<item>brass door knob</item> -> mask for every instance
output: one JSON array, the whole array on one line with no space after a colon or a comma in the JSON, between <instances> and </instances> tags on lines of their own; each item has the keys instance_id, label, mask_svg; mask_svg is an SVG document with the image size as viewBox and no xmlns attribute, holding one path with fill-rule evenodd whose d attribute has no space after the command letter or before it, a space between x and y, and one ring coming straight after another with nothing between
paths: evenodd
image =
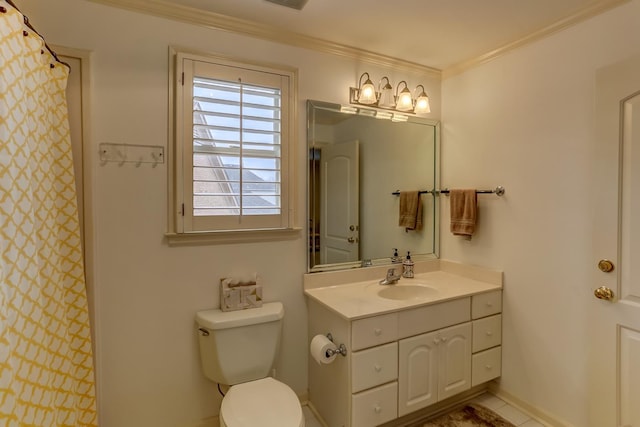
<instances>
[{"instance_id":1,"label":"brass door knob","mask_svg":"<svg viewBox=\"0 0 640 427\"><path fill-rule=\"evenodd\" d=\"M346 240L350 243L354 243L355 242L355 238L351 237L350 237Z\"/></svg>"},{"instance_id":2,"label":"brass door knob","mask_svg":"<svg viewBox=\"0 0 640 427\"><path fill-rule=\"evenodd\" d=\"M610 301L614 299L614 295L613 291L609 288L605 286L601 286L594 291L594 295L598 298L604 300Z\"/></svg>"},{"instance_id":3,"label":"brass door knob","mask_svg":"<svg viewBox=\"0 0 640 427\"><path fill-rule=\"evenodd\" d=\"M603 259L604 260L600 260L598 264L598 268L603 272L607 273L613 271L615 267L613 263L609 260Z\"/></svg>"}]
</instances>

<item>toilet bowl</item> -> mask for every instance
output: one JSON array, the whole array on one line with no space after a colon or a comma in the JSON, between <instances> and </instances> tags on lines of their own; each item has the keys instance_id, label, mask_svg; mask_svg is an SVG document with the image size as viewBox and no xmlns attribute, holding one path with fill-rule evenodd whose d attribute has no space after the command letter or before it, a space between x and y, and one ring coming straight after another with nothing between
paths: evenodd
<instances>
[{"instance_id":1,"label":"toilet bowl","mask_svg":"<svg viewBox=\"0 0 640 427\"><path fill-rule=\"evenodd\" d=\"M232 386L223 399L219 418L221 427L304 427L305 422L300 403L295 393L286 385L272 378L269 377Z\"/></svg>"}]
</instances>

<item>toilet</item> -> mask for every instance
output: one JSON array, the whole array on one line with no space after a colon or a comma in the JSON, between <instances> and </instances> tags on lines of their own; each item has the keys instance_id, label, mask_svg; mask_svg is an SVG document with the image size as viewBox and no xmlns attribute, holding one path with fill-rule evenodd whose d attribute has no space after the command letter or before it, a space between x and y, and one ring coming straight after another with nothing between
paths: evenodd
<instances>
[{"instance_id":1,"label":"toilet","mask_svg":"<svg viewBox=\"0 0 640 427\"><path fill-rule=\"evenodd\" d=\"M219 384L230 386L222 401L219 418L221 427L304 427L305 423L300 403L296 394L286 385L269 376L279 350L284 308L281 302L264 303L260 308L223 312L218 309L200 311L196 313L196 322L198 326L201 362L205 377Z\"/></svg>"}]
</instances>

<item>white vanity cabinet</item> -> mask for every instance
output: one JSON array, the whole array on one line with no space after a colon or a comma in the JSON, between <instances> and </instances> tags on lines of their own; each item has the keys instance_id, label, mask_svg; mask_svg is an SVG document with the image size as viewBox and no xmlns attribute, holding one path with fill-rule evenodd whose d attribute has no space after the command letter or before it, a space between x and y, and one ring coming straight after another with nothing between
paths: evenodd
<instances>
[{"instance_id":1,"label":"white vanity cabinet","mask_svg":"<svg viewBox=\"0 0 640 427\"><path fill-rule=\"evenodd\" d=\"M338 356L333 363L319 365L311 358L309 364L309 399L329 427L371 427L383 424L453 396L499 376L501 359L501 290L497 290L407 309L351 320L345 318L312 298L308 299L309 317L309 336L331 333L336 344L345 343L348 352L346 357Z\"/></svg>"},{"instance_id":2,"label":"white vanity cabinet","mask_svg":"<svg viewBox=\"0 0 640 427\"><path fill-rule=\"evenodd\" d=\"M471 380L471 324L467 322L462 324L429 333L407 338L399 341L399 376L398 417L426 407L470 388Z\"/></svg>"}]
</instances>

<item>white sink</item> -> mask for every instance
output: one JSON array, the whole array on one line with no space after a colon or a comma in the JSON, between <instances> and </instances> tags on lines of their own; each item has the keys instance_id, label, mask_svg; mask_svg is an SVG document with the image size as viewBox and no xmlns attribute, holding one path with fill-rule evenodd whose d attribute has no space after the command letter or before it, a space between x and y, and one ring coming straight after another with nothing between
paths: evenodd
<instances>
[{"instance_id":1,"label":"white sink","mask_svg":"<svg viewBox=\"0 0 640 427\"><path fill-rule=\"evenodd\" d=\"M435 296L438 292L438 290L430 286L422 284L408 284L406 285L379 285L381 289L377 290L377 295L383 298L395 300L422 299Z\"/></svg>"}]
</instances>

